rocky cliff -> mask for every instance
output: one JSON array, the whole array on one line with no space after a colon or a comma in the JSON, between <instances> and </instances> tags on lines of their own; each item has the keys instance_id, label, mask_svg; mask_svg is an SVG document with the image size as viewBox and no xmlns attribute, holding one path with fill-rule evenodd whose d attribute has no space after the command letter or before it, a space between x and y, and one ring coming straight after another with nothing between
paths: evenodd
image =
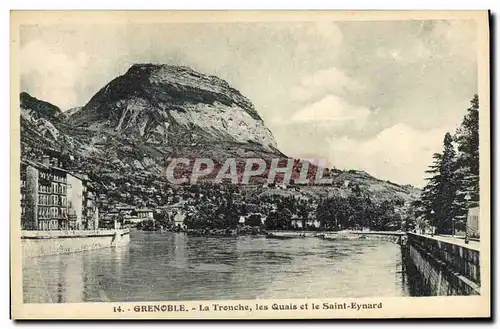
<instances>
[{"instance_id":1,"label":"rocky cliff","mask_svg":"<svg viewBox=\"0 0 500 329\"><path fill-rule=\"evenodd\" d=\"M277 150L276 142L251 102L238 91L234 89L225 81L219 78L198 73L189 68L165 65L139 64L133 66L123 75L115 79L102 88L82 109L69 116L68 122L77 126L86 127L90 130L98 132L104 131L110 134L132 136L144 142L165 145L191 145L202 142L216 143L221 142L252 143L259 145L265 150L273 152Z\"/></svg>"}]
</instances>

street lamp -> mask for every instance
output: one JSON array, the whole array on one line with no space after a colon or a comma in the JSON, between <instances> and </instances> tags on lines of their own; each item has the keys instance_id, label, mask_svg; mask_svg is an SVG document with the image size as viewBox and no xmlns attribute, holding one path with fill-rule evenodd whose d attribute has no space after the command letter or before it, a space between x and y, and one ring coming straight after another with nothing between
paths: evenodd
<instances>
[{"instance_id":1,"label":"street lamp","mask_svg":"<svg viewBox=\"0 0 500 329\"><path fill-rule=\"evenodd\" d=\"M431 219L431 235L433 238L434 234L434 226L435 226L434 224L435 220L434 222L434 217L435 211L433 210L432 209L430 213L432 218Z\"/></svg>"}]
</instances>

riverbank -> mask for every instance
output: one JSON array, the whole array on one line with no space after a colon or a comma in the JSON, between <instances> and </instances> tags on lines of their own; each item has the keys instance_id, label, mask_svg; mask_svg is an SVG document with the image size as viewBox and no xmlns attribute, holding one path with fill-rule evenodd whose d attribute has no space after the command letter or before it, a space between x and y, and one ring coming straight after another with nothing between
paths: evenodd
<instances>
[{"instance_id":1,"label":"riverbank","mask_svg":"<svg viewBox=\"0 0 500 329\"><path fill-rule=\"evenodd\" d=\"M206 228L194 229L174 230L171 232L181 233L185 233L189 235L198 236L236 236L257 235L264 236L271 238L285 239L292 238L315 237L327 240L356 240L360 239L373 240L381 240L399 243L402 236L406 236L404 232L394 231L327 231L300 231L278 230L266 230L259 227L244 226L233 229L212 229Z\"/></svg>"},{"instance_id":2,"label":"riverbank","mask_svg":"<svg viewBox=\"0 0 500 329\"><path fill-rule=\"evenodd\" d=\"M184 230L185 234L196 236L235 236L256 235L260 235L264 236L267 232L263 229L258 227L242 227L234 229L190 229Z\"/></svg>"},{"instance_id":3,"label":"riverbank","mask_svg":"<svg viewBox=\"0 0 500 329\"><path fill-rule=\"evenodd\" d=\"M130 229L104 230L84 230L62 231L21 231L22 251L23 257L27 258L68 253L105 248L110 247L115 247L129 244L130 240Z\"/></svg>"},{"instance_id":4,"label":"riverbank","mask_svg":"<svg viewBox=\"0 0 500 329\"><path fill-rule=\"evenodd\" d=\"M268 231L266 233L267 237L272 238L284 239L293 238L314 237L326 240L377 240L388 241L396 243L401 243L401 237L405 236L405 232L391 231Z\"/></svg>"}]
</instances>

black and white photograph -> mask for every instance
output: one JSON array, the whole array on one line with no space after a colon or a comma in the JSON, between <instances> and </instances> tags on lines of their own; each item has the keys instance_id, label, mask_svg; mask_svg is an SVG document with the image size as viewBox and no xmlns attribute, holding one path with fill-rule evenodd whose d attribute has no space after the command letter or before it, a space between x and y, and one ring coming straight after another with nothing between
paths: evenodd
<instances>
[{"instance_id":1,"label":"black and white photograph","mask_svg":"<svg viewBox=\"0 0 500 329\"><path fill-rule=\"evenodd\" d=\"M314 317L412 316L428 297L441 305L460 303L455 316L489 315L490 248L488 18L487 11L427 13L339 13L275 12L193 13L51 12L12 12L12 89L12 195L11 228L15 281L20 317L36 317L46 307L51 317L59 314L51 305L98 305L110 317L229 317L249 318ZM394 313L400 298L407 308ZM436 315L439 310L429 307L426 314Z\"/></svg>"}]
</instances>

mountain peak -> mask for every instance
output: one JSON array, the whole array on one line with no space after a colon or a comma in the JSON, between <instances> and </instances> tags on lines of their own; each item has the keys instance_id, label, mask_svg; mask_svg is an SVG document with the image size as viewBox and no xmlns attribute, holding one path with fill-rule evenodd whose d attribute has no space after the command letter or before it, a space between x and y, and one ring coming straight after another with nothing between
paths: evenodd
<instances>
[{"instance_id":1,"label":"mountain peak","mask_svg":"<svg viewBox=\"0 0 500 329\"><path fill-rule=\"evenodd\" d=\"M103 88L79 111L69 118L72 123L98 129L104 129L120 134L125 133L140 137L140 139L157 143L197 143L192 140L219 142L258 143L266 149L276 150L276 143L270 131L266 127L251 101L229 85L225 80L198 72L188 67L147 63L132 65L125 74L114 79Z\"/></svg>"},{"instance_id":2,"label":"mountain peak","mask_svg":"<svg viewBox=\"0 0 500 329\"><path fill-rule=\"evenodd\" d=\"M59 117L62 113L60 108L48 102L43 101L36 98L32 96L26 92L20 92L20 105L21 109L25 110L30 112L32 116L36 118L55 119Z\"/></svg>"}]
</instances>

